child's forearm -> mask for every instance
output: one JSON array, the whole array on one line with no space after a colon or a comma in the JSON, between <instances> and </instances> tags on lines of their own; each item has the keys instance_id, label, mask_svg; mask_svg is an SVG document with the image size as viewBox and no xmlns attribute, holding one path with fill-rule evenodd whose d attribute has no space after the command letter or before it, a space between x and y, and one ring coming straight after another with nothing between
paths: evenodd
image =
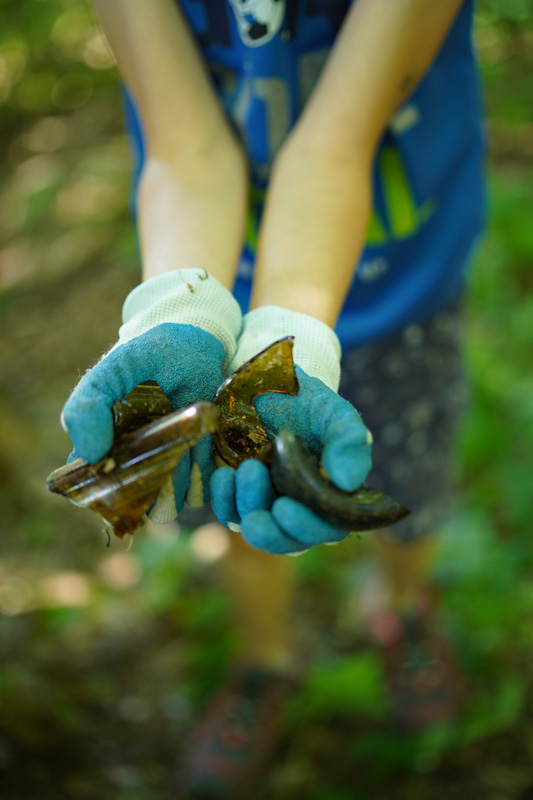
<instances>
[{"instance_id":1,"label":"child's forearm","mask_svg":"<svg viewBox=\"0 0 533 800\"><path fill-rule=\"evenodd\" d=\"M247 175L244 155L232 133L210 80L207 69L179 5L173 0L152 0L135 3L130 0L93 0L104 32L115 54L119 68L136 104L142 124L148 156L142 173L138 197L138 221L144 277L148 278L175 269L195 267L208 270L227 288L231 288L238 263L244 229L247 200Z\"/></svg>"},{"instance_id":2,"label":"child's forearm","mask_svg":"<svg viewBox=\"0 0 533 800\"><path fill-rule=\"evenodd\" d=\"M214 147L196 152L186 151L163 157L149 156L141 177L138 198L138 223L144 280L174 269L196 268L208 271L228 289L232 287L238 265L244 233L247 204L247 170L244 155L235 144L224 142Z\"/></svg>"},{"instance_id":3,"label":"child's forearm","mask_svg":"<svg viewBox=\"0 0 533 800\"><path fill-rule=\"evenodd\" d=\"M333 325L342 306L364 243L370 208L370 177L373 154L390 117L416 85L430 65L464 0L359 0L351 5L322 74L293 132L277 158L261 230L253 302L254 306L275 304L306 313Z\"/></svg>"},{"instance_id":4,"label":"child's forearm","mask_svg":"<svg viewBox=\"0 0 533 800\"><path fill-rule=\"evenodd\" d=\"M294 138L288 140L275 165L262 224L257 257L252 306L278 305L313 316L334 327L353 277L357 261L364 243L370 208L370 156L361 151L341 156L309 149Z\"/></svg>"}]
</instances>

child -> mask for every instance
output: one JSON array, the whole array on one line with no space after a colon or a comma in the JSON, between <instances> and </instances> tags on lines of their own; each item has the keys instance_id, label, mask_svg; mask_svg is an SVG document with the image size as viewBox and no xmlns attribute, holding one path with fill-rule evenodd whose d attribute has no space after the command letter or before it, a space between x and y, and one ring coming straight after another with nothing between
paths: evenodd
<instances>
[{"instance_id":1,"label":"child","mask_svg":"<svg viewBox=\"0 0 533 800\"><path fill-rule=\"evenodd\" d=\"M368 480L412 508L414 514L379 538L378 550L384 581L384 608L372 615L371 626L383 647L397 716L415 727L456 711L453 663L432 622L428 572L431 547L427 539L448 503L450 442L465 398L459 349L459 302L471 247L481 229L483 213L483 153L479 94L470 40L473 0L353 0L158 0L133 4L127 0L94 0L126 85L128 121L137 157L136 210L144 280L126 299L118 344L82 380L65 406L63 420L78 453L92 462L105 454L112 441L111 405L144 379L156 379L176 407L212 397L223 377L280 336L295 335L295 355L301 390L296 398L268 394L256 400L256 409L272 432L288 426L315 450L333 482L347 491L359 487L370 469L370 429L374 435L374 469ZM235 531L226 568L243 632L243 663L211 710L190 757L190 783L209 797L241 790L267 759L275 740L274 708L289 686L295 656L288 619L292 561L277 557L346 535L287 498L274 499L266 468L252 459L236 470L214 467L206 441L179 465L174 478L176 508L210 499L220 521ZM406 645L425 643L411 669L426 677L436 659L440 666L434 681L403 681Z\"/></svg>"}]
</instances>

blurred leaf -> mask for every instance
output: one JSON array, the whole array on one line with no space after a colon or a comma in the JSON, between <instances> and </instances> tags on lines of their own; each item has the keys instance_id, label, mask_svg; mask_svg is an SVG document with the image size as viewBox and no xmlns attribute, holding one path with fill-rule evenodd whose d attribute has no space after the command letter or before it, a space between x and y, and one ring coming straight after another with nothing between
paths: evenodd
<instances>
[{"instance_id":1,"label":"blurred leaf","mask_svg":"<svg viewBox=\"0 0 533 800\"><path fill-rule=\"evenodd\" d=\"M52 92L56 83L56 78L54 74L49 72L44 73L32 73L27 75L20 83L18 88L16 97L18 104L22 110L38 114L44 114L52 108Z\"/></svg>"},{"instance_id":2,"label":"blurred leaf","mask_svg":"<svg viewBox=\"0 0 533 800\"><path fill-rule=\"evenodd\" d=\"M522 22L531 21L533 13L533 5L531 0L485 0L484 6L492 12L494 20L502 20L516 22Z\"/></svg>"},{"instance_id":3,"label":"blurred leaf","mask_svg":"<svg viewBox=\"0 0 533 800\"><path fill-rule=\"evenodd\" d=\"M382 718L387 710L387 704L380 660L376 652L365 652L349 658L339 658L334 662L318 666L313 668L303 687L292 701L288 712L289 716L299 720L339 716L351 716L357 713L374 718Z\"/></svg>"},{"instance_id":4,"label":"blurred leaf","mask_svg":"<svg viewBox=\"0 0 533 800\"><path fill-rule=\"evenodd\" d=\"M471 700L466 718L461 722L458 738L463 746L508 728L516 722L524 710L527 686L526 678L522 675L510 673L503 676L499 687L488 695L475 695Z\"/></svg>"}]
</instances>

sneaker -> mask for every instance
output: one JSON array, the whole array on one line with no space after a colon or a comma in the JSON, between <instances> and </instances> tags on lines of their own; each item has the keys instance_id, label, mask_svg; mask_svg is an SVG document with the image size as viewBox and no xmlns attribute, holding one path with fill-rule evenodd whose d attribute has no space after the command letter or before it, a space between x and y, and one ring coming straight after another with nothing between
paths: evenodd
<instances>
[{"instance_id":1,"label":"sneaker","mask_svg":"<svg viewBox=\"0 0 533 800\"><path fill-rule=\"evenodd\" d=\"M371 619L371 630L379 646L384 666L385 678L397 723L406 730L418 731L435 723L454 720L459 715L464 694L464 682L450 642L440 628L436 616L428 611L418 611L410 615L401 616L390 610L384 610Z\"/></svg>"},{"instance_id":2,"label":"sneaker","mask_svg":"<svg viewBox=\"0 0 533 800\"><path fill-rule=\"evenodd\" d=\"M192 733L182 772L184 787L188 793L187 797L197 800L234 800L253 796L254 782L263 775L272 762L280 736L280 721L284 701L297 684L294 678L282 673L278 673L255 667L245 667L233 673L208 708L206 713Z\"/></svg>"}]
</instances>

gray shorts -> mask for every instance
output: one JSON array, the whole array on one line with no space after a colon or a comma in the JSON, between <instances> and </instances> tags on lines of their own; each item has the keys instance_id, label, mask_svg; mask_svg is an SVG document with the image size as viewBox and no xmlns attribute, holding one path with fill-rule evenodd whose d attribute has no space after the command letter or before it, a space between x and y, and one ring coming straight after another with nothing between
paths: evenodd
<instances>
[{"instance_id":1,"label":"gray shorts","mask_svg":"<svg viewBox=\"0 0 533 800\"><path fill-rule=\"evenodd\" d=\"M342 373L339 393L356 407L373 436L373 467L367 483L387 493L412 510L411 515L387 531L387 537L394 540L409 541L419 539L433 532L449 511L453 497L453 459L455 434L467 403L467 387L461 352L462 317L459 303L449 309L438 313L425 324L409 325L396 337L367 345L345 354L342 363Z\"/></svg>"}]
</instances>

